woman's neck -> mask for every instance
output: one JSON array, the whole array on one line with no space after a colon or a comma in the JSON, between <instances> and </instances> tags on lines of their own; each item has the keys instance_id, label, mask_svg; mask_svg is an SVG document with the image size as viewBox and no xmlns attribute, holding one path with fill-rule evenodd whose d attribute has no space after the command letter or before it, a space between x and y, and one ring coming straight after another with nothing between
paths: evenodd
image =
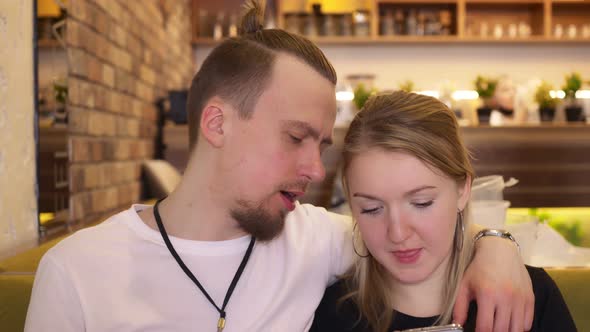
<instances>
[{"instance_id":1,"label":"woman's neck","mask_svg":"<svg viewBox=\"0 0 590 332\"><path fill-rule=\"evenodd\" d=\"M443 293L444 287L447 283L447 267L449 264L449 257L447 257L427 278L420 282L411 284L399 282L398 280L392 280L392 302L394 310L411 316L420 317L431 317L440 315L443 311Z\"/></svg>"}]
</instances>

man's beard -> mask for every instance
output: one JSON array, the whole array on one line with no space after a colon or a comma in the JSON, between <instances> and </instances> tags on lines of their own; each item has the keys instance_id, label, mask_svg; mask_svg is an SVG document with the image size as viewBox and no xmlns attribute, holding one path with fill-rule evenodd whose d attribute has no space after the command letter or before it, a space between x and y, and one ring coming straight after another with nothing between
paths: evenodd
<instances>
[{"instance_id":1,"label":"man's beard","mask_svg":"<svg viewBox=\"0 0 590 332\"><path fill-rule=\"evenodd\" d=\"M240 207L231 209L230 212L231 216L237 221L240 228L254 237L258 240L263 242L272 240L282 232L285 223L286 211L281 210L278 216L271 215L264 207L263 204L256 204L252 202L244 200L238 200L237 202Z\"/></svg>"}]
</instances>

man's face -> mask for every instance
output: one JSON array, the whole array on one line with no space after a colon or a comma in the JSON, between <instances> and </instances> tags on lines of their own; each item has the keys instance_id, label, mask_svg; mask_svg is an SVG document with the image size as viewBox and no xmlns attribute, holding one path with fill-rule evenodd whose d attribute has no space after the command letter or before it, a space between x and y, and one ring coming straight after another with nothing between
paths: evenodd
<instances>
[{"instance_id":1,"label":"man's face","mask_svg":"<svg viewBox=\"0 0 590 332\"><path fill-rule=\"evenodd\" d=\"M257 102L251 118L247 120L239 119L236 112L232 112L229 131L224 146L224 170L228 185L231 186L229 206L231 215L243 229L263 241L272 239L282 231L286 214L295 208L295 200L304 194L310 182L323 181L325 173L320 156L321 152L330 144L336 112L335 90L333 84L316 72L311 67L290 56L278 55L270 83Z\"/></svg>"}]
</instances>

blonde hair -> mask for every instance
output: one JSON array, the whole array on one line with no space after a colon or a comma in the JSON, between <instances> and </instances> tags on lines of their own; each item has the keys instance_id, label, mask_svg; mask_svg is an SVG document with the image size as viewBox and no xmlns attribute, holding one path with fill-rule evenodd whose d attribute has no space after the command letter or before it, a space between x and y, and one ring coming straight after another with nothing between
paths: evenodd
<instances>
[{"instance_id":1,"label":"blonde hair","mask_svg":"<svg viewBox=\"0 0 590 332\"><path fill-rule=\"evenodd\" d=\"M438 100L427 96L397 91L392 93L379 95L370 98L352 122L345 138L343 150L344 167L343 177L344 187L348 192L345 175L352 159L357 155L371 148L408 153L462 185L474 176L469 154L460 137L456 118L451 110ZM367 319L373 331L387 331L393 318L393 305L388 295L392 292L389 282L388 271L370 255L358 260L347 274L347 285L350 291L342 300L350 298L358 305L361 316ZM447 281L442 294L443 300L442 313L435 324L449 324L452 319L452 312L460 280L471 259L472 244L468 234L468 210L466 206L462 220L465 229L462 233L458 215L455 238L449 266L447 270ZM362 248L366 251L359 234L354 234L356 248ZM459 249L459 240L462 244Z\"/></svg>"}]
</instances>

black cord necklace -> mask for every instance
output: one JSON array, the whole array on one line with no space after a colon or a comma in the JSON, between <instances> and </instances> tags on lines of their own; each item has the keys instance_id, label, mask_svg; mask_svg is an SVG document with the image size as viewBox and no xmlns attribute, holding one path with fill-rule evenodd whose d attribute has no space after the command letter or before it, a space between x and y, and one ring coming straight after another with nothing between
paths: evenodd
<instances>
[{"instance_id":1,"label":"black cord necklace","mask_svg":"<svg viewBox=\"0 0 590 332\"><path fill-rule=\"evenodd\" d=\"M164 227L158 208L160 202L164 200L164 198L158 200L154 206L154 215L161 235L168 249L178 264L189 278L193 281L207 299L216 309L220 315L217 327L217 331L220 332L224 329L225 325L226 313L225 308L248 261L255 243L255 238L252 237L246 252L237 270L225 296L222 307L219 308L198 280L184 263L174 248Z\"/></svg>"}]
</instances>

